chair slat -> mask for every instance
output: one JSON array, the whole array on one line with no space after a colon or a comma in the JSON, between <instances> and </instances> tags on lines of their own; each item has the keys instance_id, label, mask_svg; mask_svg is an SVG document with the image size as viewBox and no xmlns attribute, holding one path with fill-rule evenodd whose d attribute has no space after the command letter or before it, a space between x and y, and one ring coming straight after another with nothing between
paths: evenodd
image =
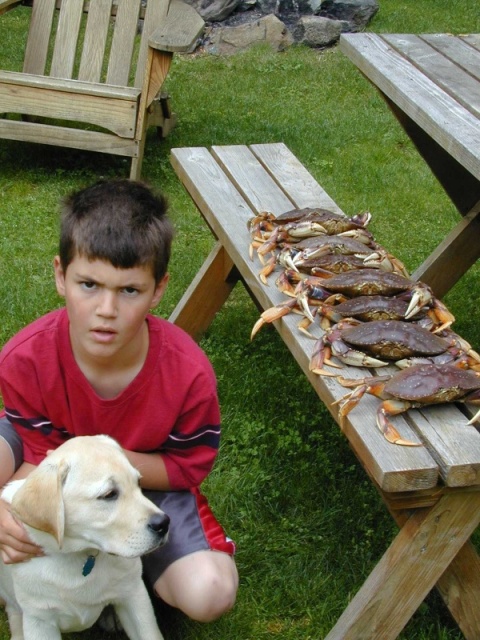
<instances>
[{"instance_id":1,"label":"chair slat","mask_svg":"<svg viewBox=\"0 0 480 640\"><path fill-rule=\"evenodd\" d=\"M33 4L29 32L27 40L23 69L25 73L44 75L45 71L46 63L55 7L55 0L36 0Z\"/></svg>"},{"instance_id":2,"label":"chair slat","mask_svg":"<svg viewBox=\"0 0 480 640\"><path fill-rule=\"evenodd\" d=\"M96 2L90 2L82 54L78 77L79 80L92 82L100 82L111 15L112 7L112 0L96 0Z\"/></svg>"},{"instance_id":3,"label":"chair slat","mask_svg":"<svg viewBox=\"0 0 480 640\"><path fill-rule=\"evenodd\" d=\"M71 78L74 66L77 45L83 10L83 1L79 0L62 0L60 9L59 18L50 74L52 77Z\"/></svg>"},{"instance_id":4,"label":"chair slat","mask_svg":"<svg viewBox=\"0 0 480 640\"><path fill-rule=\"evenodd\" d=\"M117 13L115 21L115 28L112 43L107 73L107 84L129 86L129 80L132 56L134 48L135 38L137 31L141 0L119 0Z\"/></svg>"},{"instance_id":5,"label":"chair slat","mask_svg":"<svg viewBox=\"0 0 480 640\"><path fill-rule=\"evenodd\" d=\"M143 84L148 47L148 39L157 26L163 23L167 15L170 3L170 0L152 0L147 3L141 42L138 57L135 77L134 86L141 88Z\"/></svg>"}]
</instances>

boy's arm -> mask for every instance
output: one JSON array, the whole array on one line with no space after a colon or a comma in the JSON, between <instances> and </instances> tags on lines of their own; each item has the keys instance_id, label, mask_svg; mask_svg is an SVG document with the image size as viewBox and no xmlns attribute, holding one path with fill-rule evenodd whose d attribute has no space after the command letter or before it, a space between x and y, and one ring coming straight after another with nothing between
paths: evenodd
<instances>
[{"instance_id":1,"label":"boy's arm","mask_svg":"<svg viewBox=\"0 0 480 640\"><path fill-rule=\"evenodd\" d=\"M140 483L142 488L146 489L162 491L168 491L171 489L165 465L162 458L162 454L154 453L142 453L124 450L130 462L141 474L141 479Z\"/></svg>"},{"instance_id":2,"label":"boy's arm","mask_svg":"<svg viewBox=\"0 0 480 640\"><path fill-rule=\"evenodd\" d=\"M0 556L5 564L9 564L19 562L23 562L35 556L42 555L42 550L31 542L23 526L15 520L10 511L10 505L0 498ZM16 473L12 476L14 469L14 465L10 449L5 441L0 440L0 480L2 486L12 479L24 478L35 466L24 463L20 466Z\"/></svg>"}]
</instances>

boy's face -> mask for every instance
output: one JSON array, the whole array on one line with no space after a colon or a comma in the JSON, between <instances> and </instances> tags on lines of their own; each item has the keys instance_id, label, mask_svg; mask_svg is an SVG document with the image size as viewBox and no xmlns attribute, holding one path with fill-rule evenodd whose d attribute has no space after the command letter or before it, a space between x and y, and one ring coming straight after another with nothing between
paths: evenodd
<instances>
[{"instance_id":1,"label":"boy's face","mask_svg":"<svg viewBox=\"0 0 480 640\"><path fill-rule=\"evenodd\" d=\"M165 290L168 280L167 274L157 286L150 267L139 266L127 269L116 268L110 263L99 259L91 261L77 254L64 273L58 255L54 261L56 286L59 294L65 298L70 324L70 337L75 357L84 361L100 359L121 365L123 357L126 363L135 358L135 354L141 354L148 341L148 333L145 321L146 314L158 304Z\"/></svg>"}]
</instances>

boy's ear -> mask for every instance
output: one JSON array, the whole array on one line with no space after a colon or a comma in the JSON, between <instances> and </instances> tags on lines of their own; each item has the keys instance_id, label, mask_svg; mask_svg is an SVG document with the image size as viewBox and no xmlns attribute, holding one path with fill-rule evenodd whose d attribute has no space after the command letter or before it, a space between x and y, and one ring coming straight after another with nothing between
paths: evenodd
<instances>
[{"instance_id":1,"label":"boy's ear","mask_svg":"<svg viewBox=\"0 0 480 640\"><path fill-rule=\"evenodd\" d=\"M63 297L65 296L65 275L62 267L60 262L60 258L57 254L54 259L54 268L56 288L59 295Z\"/></svg>"},{"instance_id":2,"label":"boy's ear","mask_svg":"<svg viewBox=\"0 0 480 640\"><path fill-rule=\"evenodd\" d=\"M167 286L169 278L168 272L156 286L150 307L152 309L157 306L163 296Z\"/></svg>"}]
</instances>

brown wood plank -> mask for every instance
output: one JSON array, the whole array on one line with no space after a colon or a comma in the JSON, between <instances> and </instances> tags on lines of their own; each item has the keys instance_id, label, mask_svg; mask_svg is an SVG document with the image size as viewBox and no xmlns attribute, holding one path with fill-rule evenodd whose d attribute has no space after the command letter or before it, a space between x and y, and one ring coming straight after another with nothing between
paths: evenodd
<instances>
[{"instance_id":1,"label":"brown wood plank","mask_svg":"<svg viewBox=\"0 0 480 640\"><path fill-rule=\"evenodd\" d=\"M20 141L54 145L63 147L80 149L131 157L135 157L138 151L138 141L128 139L105 133L57 126L20 121L7 121L0 118L0 138Z\"/></svg>"},{"instance_id":2,"label":"brown wood plank","mask_svg":"<svg viewBox=\"0 0 480 640\"><path fill-rule=\"evenodd\" d=\"M54 91L96 96L118 100L124 100L133 102L137 101L140 95L140 90L132 87L118 87L102 84L104 83L93 83L67 79L53 78L46 76L41 76L9 71L0 70L0 82L3 84L9 84L32 88L47 89Z\"/></svg>"},{"instance_id":3,"label":"brown wood plank","mask_svg":"<svg viewBox=\"0 0 480 640\"><path fill-rule=\"evenodd\" d=\"M0 0L0 15L1 15L7 11L22 3L22 0Z\"/></svg>"},{"instance_id":4,"label":"brown wood plank","mask_svg":"<svg viewBox=\"0 0 480 640\"><path fill-rule=\"evenodd\" d=\"M115 22L115 28L110 53L107 75L107 83L112 85L129 86L129 82L132 58L140 10L140 0L124 0L119 4Z\"/></svg>"},{"instance_id":5,"label":"brown wood plank","mask_svg":"<svg viewBox=\"0 0 480 640\"><path fill-rule=\"evenodd\" d=\"M417 510L406 523L356 595L351 601L334 627L324 640L394 640L426 596L470 537L480 521L480 492L447 494L430 510ZM470 613L470 622L475 625L473 639L480 636L478 617L475 613ZM478 573L474 580L477 584L475 591L478 592Z\"/></svg>"},{"instance_id":6,"label":"brown wood plank","mask_svg":"<svg viewBox=\"0 0 480 640\"><path fill-rule=\"evenodd\" d=\"M78 80L98 83L101 81L107 39L111 17L112 0L96 0L89 8L78 76Z\"/></svg>"},{"instance_id":7,"label":"brown wood plank","mask_svg":"<svg viewBox=\"0 0 480 640\"><path fill-rule=\"evenodd\" d=\"M62 0L60 11L50 72L50 77L65 78L72 78L72 74L73 70L78 39L83 10L83 4L77 0Z\"/></svg>"},{"instance_id":8,"label":"brown wood plank","mask_svg":"<svg viewBox=\"0 0 480 640\"><path fill-rule=\"evenodd\" d=\"M55 0L38 0L32 8L29 30L24 60L23 72L33 74L44 74L46 65L49 44L55 8Z\"/></svg>"},{"instance_id":9,"label":"brown wood plank","mask_svg":"<svg viewBox=\"0 0 480 640\"><path fill-rule=\"evenodd\" d=\"M480 256L480 203L471 214L464 217L420 266L412 273L412 278L424 281L430 285L437 296L441 298L475 262Z\"/></svg>"},{"instance_id":10,"label":"brown wood plank","mask_svg":"<svg viewBox=\"0 0 480 640\"><path fill-rule=\"evenodd\" d=\"M471 542L467 542L462 548L450 565L448 570L439 579L437 586L443 598L467 640L477 640L479 636L480 624L480 609L478 605L480 601L480 560L475 548Z\"/></svg>"},{"instance_id":11,"label":"brown wood plank","mask_svg":"<svg viewBox=\"0 0 480 640\"><path fill-rule=\"evenodd\" d=\"M0 84L0 112L29 114L47 118L90 123L112 131L125 138L133 138L135 131L136 117L136 104L122 99L116 100L100 96L88 95L63 91L55 91L48 88L21 86L10 84ZM75 110L72 111L72 103L75 103Z\"/></svg>"},{"instance_id":12,"label":"brown wood plank","mask_svg":"<svg viewBox=\"0 0 480 640\"><path fill-rule=\"evenodd\" d=\"M195 339L199 339L203 333L207 330L214 318L225 302L238 279L235 274L235 269L232 261L221 244L217 243L189 287L187 289L168 320L182 328Z\"/></svg>"},{"instance_id":13,"label":"brown wood plank","mask_svg":"<svg viewBox=\"0 0 480 640\"><path fill-rule=\"evenodd\" d=\"M428 42L418 36L407 34L403 35L393 34L384 34L384 40L410 61L428 78L445 91L476 117L480 117L480 82L446 56L428 44Z\"/></svg>"},{"instance_id":14,"label":"brown wood plank","mask_svg":"<svg viewBox=\"0 0 480 640\"><path fill-rule=\"evenodd\" d=\"M137 63L134 86L141 88L143 84L146 65L147 61L148 45L148 41L151 35L157 26L163 24L166 19L170 0L155 0L152 2L148 2L146 8L140 46L137 59Z\"/></svg>"},{"instance_id":15,"label":"brown wood plank","mask_svg":"<svg viewBox=\"0 0 480 640\"><path fill-rule=\"evenodd\" d=\"M410 117L474 176L480 181L480 131L477 118L411 64L378 35L369 33L358 33L354 34L342 34L340 41L340 48L378 88L404 112Z\"/></svg>"},{"instance_id":16,"label":"brown wood plank","mask_svg":"<svg viewBox=\"0 0 480 640\"><path fill-rule=\"evenodd\" d=\"M249 237L246 225L254 212L209 152L205 148L172 149L172 163L177 173L212 230L230 256L250 291L263 309L268 308L286 299L273 285L265 287L258 278L259 263L249 259ZM344 431L359 458L382 489L388 491L397 491L421 489L436 486L438 468L424 447L407 448L394 446L387 442L375 426L374 413L379 401L369 396L364 398L345 423ZM297 327L298 316L291 314L274 324L285 343L322 400L337 419L337 408L332 406L333 402L347 391L331 378L321 378L309 372L309 361L314 342L299 332ZM417 436L406 421L400 417L397 423L404 437L413 439ZM365 375L365 371L349 369L349 377ZM229 166L228 171L234 175L238 172ZM247 336L250 328L246 328Z\"/></svg>"}]
</instances>

